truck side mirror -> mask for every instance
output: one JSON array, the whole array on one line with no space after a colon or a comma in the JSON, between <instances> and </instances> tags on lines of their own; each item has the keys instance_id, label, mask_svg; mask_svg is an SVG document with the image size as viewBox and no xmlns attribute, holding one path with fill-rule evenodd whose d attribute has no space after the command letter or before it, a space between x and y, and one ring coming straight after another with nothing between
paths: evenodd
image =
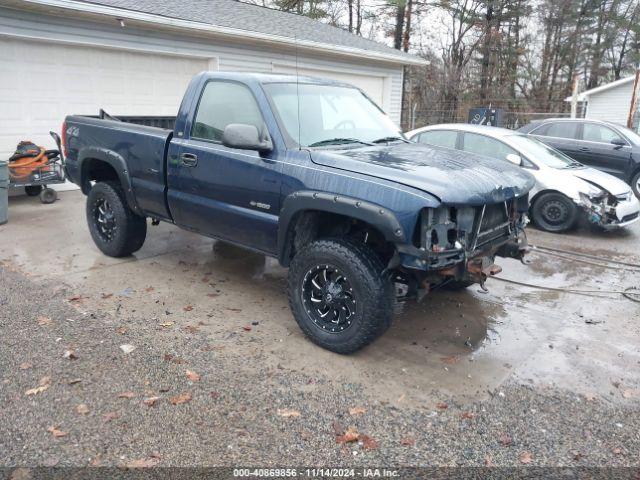
<instances>
[{"instance_id":1,"label":"truck side mirror","mask_svg":"<svg viewBox=\"0 0 640 480\"><path fill-rule=\"evenodd\" d=\"M522 159L519 155L512 153L506 155L506 160L518 166L522 166Z\"/></svg>"},{"instance_id":2,"label":"truck side mirror","mask_svg":"<svg viewBox=\"0 0 640 480\"><path fill-rule=\"evenodd\" d=\"M227 147L248 150L254 150L262 152L272 151L273 145L265 126L261 133L256 126L247 124L237 124L230 124L225 127L222 138L222 144Z\"/></svg>"}]
</instances>

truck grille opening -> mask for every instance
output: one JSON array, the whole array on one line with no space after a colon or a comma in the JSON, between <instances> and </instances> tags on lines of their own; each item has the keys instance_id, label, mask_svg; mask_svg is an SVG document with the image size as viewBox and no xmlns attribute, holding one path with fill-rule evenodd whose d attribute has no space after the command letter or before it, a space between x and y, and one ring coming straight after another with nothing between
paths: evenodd
<instances>
[{"instance_id":1,"label":"truck grille opening","mask_svg":"<svg viewBox=\"0 0 640 480\"><path fill-rule=\"evenodd\" d=\"M498 239L509 236L511 231L511 225L509 213L512 209L511 202L503 202L503 203L488 205L478 208L478 218L480 218L480 225L476 240L476 248L479 248Z\"/></svg>"}]
</instances>

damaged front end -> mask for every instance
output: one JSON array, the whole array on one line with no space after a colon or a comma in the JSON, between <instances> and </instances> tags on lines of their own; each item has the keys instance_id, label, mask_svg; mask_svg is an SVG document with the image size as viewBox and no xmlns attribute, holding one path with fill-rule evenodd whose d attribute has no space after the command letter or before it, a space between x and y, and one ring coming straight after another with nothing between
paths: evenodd
<instances>
[{"instance_id":1,"label":"damaged front end","mask_svg":"<svg viewBox=\"0 0 640 480\"><path fill-rule=\"evenodd\" d=\"M578 205L582 208L586 215L589 222L604 228L615 228L624 226L638 219L637 201L631 191L621 195L613 195L608 192L602 190L595 193L580 193Z\"/></svg>"},{"instance_id":2,"label":"damaged front end","mask_svg":"<svg viewBox=\"0 0 640 480\"><path fill-rule=\"evenodd\" d=\"M398 248L396 267L415 278L420 286L425 289L450 281L484 284L486 278L500 272L501 268L494 263L495 256L523 259L528 249L524 228L528 222L528 195L498 203L479 206L445 206L424 209L411 246L402 246Z\"/></svg>"}]
</instances>

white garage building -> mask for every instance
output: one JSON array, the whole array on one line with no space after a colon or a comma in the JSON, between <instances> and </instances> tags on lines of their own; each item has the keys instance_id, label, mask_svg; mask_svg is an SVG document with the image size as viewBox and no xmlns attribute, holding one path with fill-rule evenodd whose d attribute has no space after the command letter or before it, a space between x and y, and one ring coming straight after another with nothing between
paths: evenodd
<instances>
[{"instance_id":1,"label":"white garage building","mask_svg":"<svg viewBox=\"0 0 640 480\"><path fill-rule=\"evenodd\" d=\"M231 0L4 0L0 5L0 158L8 158L20 140L28 139L52 149L49 130L59 131L63 118L69 114L96 115L101 107L113 115L175 115L187 83L195 73L205 70L274 72L295 72L347 81L363 89L398 123L401 115L403 65L424 63L421 59L308 18Z\"/></svg>"}]
</instances>

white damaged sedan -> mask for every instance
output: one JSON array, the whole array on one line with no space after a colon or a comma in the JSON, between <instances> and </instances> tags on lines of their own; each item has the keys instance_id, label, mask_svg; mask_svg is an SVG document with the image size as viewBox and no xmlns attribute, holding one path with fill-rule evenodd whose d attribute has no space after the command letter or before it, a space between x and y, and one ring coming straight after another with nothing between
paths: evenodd
<instances>
[{"instance_id":1,"label":"white damaged sedan","mask_svg":"<svg viewBox=\"0 0 640 480\"><path fill-rule=\"evenodd\" d=\"M534 138L506 129L488 126L464 124L444 124L426 127L409 132L405 135L413 141L466 151L512 162L526 169L536 178L536 185L530 193L530 215L537 226L545 231L562 232L573 227L581 213L590 222L606 229L623 227L640 219L640 203L629 186L621 180L601 171L585 166Z\"/></svg>"}]
</instances>

